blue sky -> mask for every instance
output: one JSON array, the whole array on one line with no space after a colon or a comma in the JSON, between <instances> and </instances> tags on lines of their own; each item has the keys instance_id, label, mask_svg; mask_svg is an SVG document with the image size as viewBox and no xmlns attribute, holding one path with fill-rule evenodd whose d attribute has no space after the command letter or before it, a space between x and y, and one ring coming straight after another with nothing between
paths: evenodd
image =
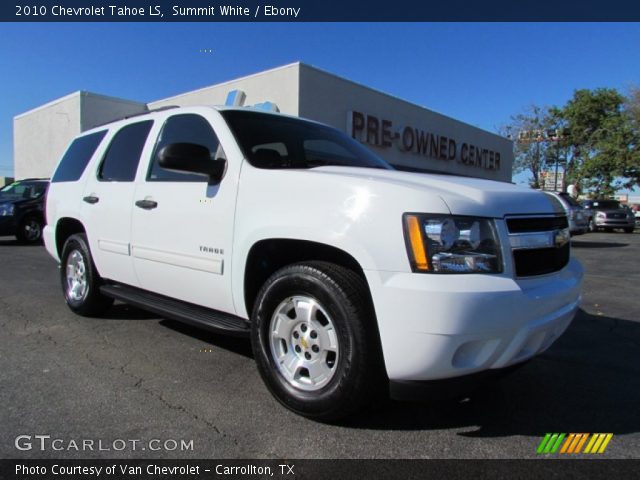
<instances>
[{"instance_id":1,"label":"blue sky","mask_svg":"<svg viewBox=\"0 0 640 480\"><path fill-rule=\"evenodd\" d=\"M530 104L563 105L577 88L615 87L625 93L631 84L640 85L640 24L553 24L447 23L442 24L328 23L321 24L255 23L227 24L218 23L168 24L117 23L105 24L6 24L0 24L0 84L3 97L0 101L0 175L11 174L13 164L12 125L13 116L76 90L84 90L136 100L149 101L253 73L299 60L480 127L492 131ZM212 53L200 53L201 49L212 49Z\"/></svg>"}]
</instances>

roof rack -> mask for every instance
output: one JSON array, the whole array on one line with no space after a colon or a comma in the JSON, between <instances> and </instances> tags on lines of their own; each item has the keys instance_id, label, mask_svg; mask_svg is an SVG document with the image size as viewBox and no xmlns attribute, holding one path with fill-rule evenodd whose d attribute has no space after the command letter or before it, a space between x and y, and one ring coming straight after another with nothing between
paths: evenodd
<instances>
[{"instance_id":1,"label":"roof rack","mask_svg":"<svg viewBox=\"0 0 640 480\"><path fill-rule=\"evenodd\" d=\"M160 107L153 109L149 109L143 112L136 113L128 115L122 118L123 119L127 119L132 118L150 113L159 112L172 109L179 108L179 106L177 105L169 105L167 106Z\"/></svg>"},{"instance_id":2,"label":"roof rack","mask_svg":"<svg viewBox=\"0 0 640 480\"><path fill-rule=\"evenodd\" d=\"M133 118L151 113L164 111L172 109L179 108L179 105L170 105L166 106L160 107L153 109L148 109L144 111L127 115L119 118L113 119L109 121L99 124L91 128L97 128L114 122L128 119Z\"/></svg>"}]
</instances>

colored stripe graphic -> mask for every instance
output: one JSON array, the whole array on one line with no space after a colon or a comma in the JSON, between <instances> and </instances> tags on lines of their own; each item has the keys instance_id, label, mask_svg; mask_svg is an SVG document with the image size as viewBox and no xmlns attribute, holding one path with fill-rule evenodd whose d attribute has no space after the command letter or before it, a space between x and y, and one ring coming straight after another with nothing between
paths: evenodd
<instances>
[{"instance_id":1,"label":"colored stripe graphic","mask_svg":"<svg viewBox=\"0 0 640 480\"><path fill-rule=\"evenodd\" d=\"M600 454L602 454L605 450L611 440L613 436L613 434L612 433L608 433L605 438L598 452Z\"/></svg>"},{"instance_id":2,"label":"colored stripe graphic","mask_svg":"<svg viewBox=\"0 0 640 480\"><path fill-rule=\"evenodd\" d=\"M561 449L559 453L563 453L561 454L567 453L568 450L572 450L573 445L578 441L578 435L571 433L567 438Z\"/></svg>"},{"instance_id":3,"label":"colored stripe graphic","mask_svg":"<svg viewBox=\"0 0 640 480\"><path fill-rule=\"evenodd\" d=\"M560 435L559 433L556 441L550 451L551 454L556 453L560 447L561 444L566 435L565 433L561 433Z\"/></svg>"},{"instance_id":4,"label":"colored stripe graphic","mask_svg":"<svg viewBox=\"0 0 640 480\"><path fill-rule=\"evenodd\" d=\"M582 449L589 435L588 433L584 433L583 432L582 437L575 449L575 452L571 452L574 453L579 453Z\"/></svg>"},{"instance_id":5,"label":"colored stripe graphic","mask_svg":"<svg viewBox=\"0 0 640 480\"><path fill-rule=\"evenodd\" d=\"M584 453L591 453L591 450L597 439L599 435L600 434L593 434L593 435L587 444Z\"/></svg>"},{"instance_id":6,"label":"colored stripe graphic","mask_svg":"<svg viewBox=\"0 0 640 480\"><path fill-rule=\"evenodd\" d=\"M546 445L550 438L552 434L548 433L547 433L539 445L537 449L537 454L542 454L544 450Z\"/></svg>"},{"instance_id":7,"label":"colored stripe graphic","mask_svg":"<svg viewBox=\"0 0 640 480\"><path fill-rule=\"evenodd\" d=\"M547 433L540 443L537 449L537 454L553 454L557 453L564 454L577 454L581 453L590 454L603 454L614 435L611 433L596 433L592 434L586 433ZM586 442L586 447L583 452L583 447Z\"/></svg>"},{"instance_id":8,"label":"colored stripe graphic","mask_svg":"<svg viewBox=\"0 0 640 480\"><path fill-rule=\"evenodd\" d=\"M547 433L539 445L537 451L538 454L551 454L556 453L566 435L565 433Z\"/></svg>"}]
</instances>

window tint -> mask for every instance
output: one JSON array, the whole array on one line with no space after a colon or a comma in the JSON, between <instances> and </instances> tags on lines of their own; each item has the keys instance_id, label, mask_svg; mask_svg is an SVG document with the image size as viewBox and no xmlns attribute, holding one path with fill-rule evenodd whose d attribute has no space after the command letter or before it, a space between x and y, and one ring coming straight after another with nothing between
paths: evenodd
<instances>
[{"instance_id":1,"label":"window tint","mask_svg":"<svg viewBox=\"0 0 640 480\"><path fill-rule=\"evenodd\" d=\"M356 155L350 152L340 145L332 141L324 139L305 140L303 144L307 162L312 164L319 163L326 163L350 165L357 163L357 159Z\"/></svg>"},{"instance_id":2,"label":"window tint","mask_svg":"<svg viewBox=\"0 0 640 480\"><path fill-rule=\"evenodd\" d=\"M61 161L52 179L52 182L62 182L77 181L82 175L89 161L95 152L98 146L106 134L106 130L79 137L74 140L68 148Z\"/></svg>"},{"instance_id":3,"label":"window tint","mask_svg":"<svg viewBox=\"0 0 640 480\"><path fill-rule=\"evenodd\" d=\"M134 180L141 153L152 125L153 121L150 120L128 125L119 130L113 138L100 167L98 178L104 181L132 181Z\"/></svg>"},{"instance_id":4,"label":"window tint","mask_svg":"<svg viewBox=\"0 0 640 480\"><path fill-rule=\"evenodd\" d=\"M617 201L615 200L599 200L593 202L593 209L608 210L620 209L624 207Z\"/></svg>"},{"instance_id":5,"label":"window tint","mask_svg":"<svg viewBox=\"0 0 640 480\"><path fill-rule=\"evenodd\" d=\"M334 128L299 119L247 110L226 110L221 112L227 122L246 157L253 166L260 168L311 168L329 165L386 169L394 168L368 149ZM279 145L279 148L267 147L270 145Z\"/></svg>"},{"instance_id":6,"label":"window tint","mask_svg":"<svg viewBox=\"0 0 640 480\"><path fill-rule=\"evenodd\" d=\"M0 198L5 199L34 199L39 197L46 191L47 183L43 182L15 182L0 189Z\"/></svg>"},{"instance_id":7,"label":"window tint","mask_svg":"<svg viewBox=\"0 0 640 480\"><path fill-rule=\"evenodd\" d=\"M579 207L580 203L573 198L572 196L565 192L560 192L557 194L570 205L574 207Z\"/></svg>"},{"instance_id":8,"label":"window tint","mask_svg":"<svg viewBox=\"0 0 640 480\"><path fill-rule=\"evenodd\" d=\"M224 158L224 153L221 148L217 137L208 121L199 115L193 114L180 114L168 118L163 127L154 150L153 157L147 179L151 181L176 181L207 182L207 176L166 170L158 165L158 152L165 146L174 143L190 143L207 147L211 153L212 159L219 158Z\"/></svg>"}]
</instances>

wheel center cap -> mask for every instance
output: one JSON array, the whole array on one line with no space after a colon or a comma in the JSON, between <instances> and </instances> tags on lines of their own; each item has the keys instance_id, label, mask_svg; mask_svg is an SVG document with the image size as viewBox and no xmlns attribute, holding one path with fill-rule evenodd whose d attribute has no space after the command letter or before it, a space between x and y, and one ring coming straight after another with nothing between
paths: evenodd
<instances>
[{"instance_id":1,"label":"wheel center cap","mask_svg":"<svg viewBox=\"0 0 640 480\"><path fill-rule=\"evenodd\" d=\"M301 337L300 342L304 349L308 349L309 347L309 345L307 341L304 337Z\"/></svg>"}]
</instances>

